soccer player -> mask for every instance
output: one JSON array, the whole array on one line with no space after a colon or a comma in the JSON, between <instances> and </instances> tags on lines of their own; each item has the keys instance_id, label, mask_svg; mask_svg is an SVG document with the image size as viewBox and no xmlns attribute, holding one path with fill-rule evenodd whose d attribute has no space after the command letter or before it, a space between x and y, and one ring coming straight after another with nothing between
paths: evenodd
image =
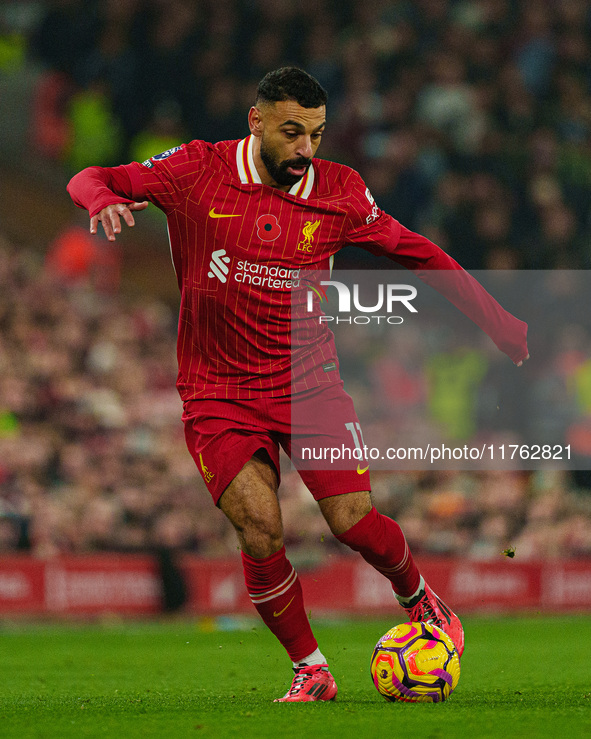
<instances>
[{"instance_id":1,"label":"soccer player","mask_svg":"<svg viewBox=\"0 0 591 739\"><path fill-rule=\"evenodd\" d=\"M526 325L508 313L448 255L424 237L409 231L377 206L359 174L346 166L315 158L326 123L326 93L316 80L298 68L288 67L269 72L260 83L255 102L248 115L249 137L212 144L199 140L179 145L146 161L110 168L90 167L74 176L67 187L75 203L90 212L90 232L96 234L99 220L110 242L121 231L121 220L133 227L134 214L152 202L167 214L172 258L181 294L178 334L178 389L183 401L186 442L213 500L235 527L241 548L246 587L257 611L291 657L295 674L290 690L279 701L333 700L338 690L309 624L298 575L286 557L277 492L280 481L279 446L297 458L296 444L311 447L319 433L327 447L352 447L350 424L358 422L351 398L343 390L332 333L321 323L312 342L292 347L291 301L300 269L327 269L332 257L346 244L358 245L416 271L475 321L518 366L527 358ZM410 620L435 623L451 637L460 655L465 645L461 621L426 584L415 563L399 525L372 506L368 469L353 468L340 470L299 470L336 539L352 548L391 582L394 594ZM298 402L298 429L292 429L291 405Z\"/></svg>"}]
</instances>

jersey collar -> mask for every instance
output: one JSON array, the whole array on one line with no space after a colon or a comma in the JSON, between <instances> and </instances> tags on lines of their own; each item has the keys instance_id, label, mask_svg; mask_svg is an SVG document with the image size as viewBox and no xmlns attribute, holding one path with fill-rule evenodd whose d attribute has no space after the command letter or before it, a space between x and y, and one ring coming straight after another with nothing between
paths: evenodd
<instances>
[{"instance_id":1,"label":"jersey collar","mask_svg":"<svg viewBox=\"0 0 591 739\"><path fill-rule=\"evenodd\" d=\"M239 142L236 154L237 167L240 180L243 184L262 184L260 177L254 163L253 149L255 136L251 135ZM289 193L304 200L308 199L313 187L315 176L313 163L306 172L306 174L290 188Z\"/></svg>"}]
</instances>

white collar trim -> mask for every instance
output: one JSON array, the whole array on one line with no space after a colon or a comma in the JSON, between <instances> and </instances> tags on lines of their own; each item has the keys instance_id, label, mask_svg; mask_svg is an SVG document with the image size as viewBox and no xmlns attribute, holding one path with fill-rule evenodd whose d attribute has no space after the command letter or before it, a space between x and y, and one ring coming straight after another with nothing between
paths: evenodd
<instances>
[{"instance_id":1,"label":"white collar trim","mask_svg":"<svg viewBox=\"0 0 591 739\"><path fill-rule=\"evenodd\" d=\"M237 168L240 180L244 184L263 184L255 165L253 152L254 148L254 137L252 134L239 142L236 153L236 158ZM315 178L315 173L313 163L304 176L290 188L289 193L302 199L307 200L312 190Z\"/></svg>"}]
</instances>

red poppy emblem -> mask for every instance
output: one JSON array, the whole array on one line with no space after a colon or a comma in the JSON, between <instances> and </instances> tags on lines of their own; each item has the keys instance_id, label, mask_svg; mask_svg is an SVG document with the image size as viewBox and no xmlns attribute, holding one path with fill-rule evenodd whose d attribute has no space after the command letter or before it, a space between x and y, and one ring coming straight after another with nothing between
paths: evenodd
<instances>
[{"instance_id":1,"label":"red poppy emblem","mask_svg":"<svg viewBox=\"0 0 591 739\"><path fill-rule=\"evenodd\" d=\"M264 241L273 241L281 234L281 228L276 217L271 214L261 215L257 220L257 225L258 229L257 234L260 239Z\"/></svg>"}]
</instances>

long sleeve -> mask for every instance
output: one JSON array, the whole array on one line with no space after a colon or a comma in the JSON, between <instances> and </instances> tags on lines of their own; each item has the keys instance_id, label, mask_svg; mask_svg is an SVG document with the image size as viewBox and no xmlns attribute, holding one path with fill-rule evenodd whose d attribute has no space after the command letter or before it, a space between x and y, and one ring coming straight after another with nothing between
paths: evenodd
<instances>
[{"instance_id":1,"label":"long sleeve","mask_svg":"<svg viewBox=\"0 0 591 739\"><path fill-rule=\"evenodd\" d=\"M88 210L91 217L95 215L109 205L120 203L130 203L135 200L132 183L128 169L131 165L121 165L113 168L90 167L83 170L74 176L68 184L67 189L75 204L79 207Z\"/></svg>"},{"instance_id":2,"label":"long sleeve","mask_svg":"<svg viewBox=\"0 0 591 739\"><path fill-rule=\"evenodd\" d=\"M88 209L91 218L108 205L146 200L155 205L168 215L187 197L195 183L195 178L202 168L203 155L207 150L205 143L198 140L174 147L141 163L135 162L115 167L90 167L83 170L72 178L68 185L68 192L77 206Z\"/></svg>"},{"instance_id":3,"label":"long sleeve","mask_svg":"<svg viewBox=\"0 0 591 739\"><path fill-rule=\"evenodd\" d=\"M357 173L351 170L349 187L350 193L349 221L346 243L356 244L374 254L387 257L415 273L422 281L435 289L489 335L498 348L510 357L514 363L519 363L528 356L527 341L527 324L506 311L482 286L451 257L435 244L423 236L410 231L378 207L362 179Z\"/></svg>"},{"instance_id":4,"label":"long sleeve","mask_svg":"<svg viewBox=\"0 0 591 739\"><path fill-rule=\"evenodd\" d=\"M398 243L392 248L372 250L385 255L415 273L422 281L435 289L460 310L489 335L498 348L506 354L517 364L528 356L527 339L527 324L506 311L483 287L450 256L428 239L401 226Z\"/></svg>"}]
</instances>

